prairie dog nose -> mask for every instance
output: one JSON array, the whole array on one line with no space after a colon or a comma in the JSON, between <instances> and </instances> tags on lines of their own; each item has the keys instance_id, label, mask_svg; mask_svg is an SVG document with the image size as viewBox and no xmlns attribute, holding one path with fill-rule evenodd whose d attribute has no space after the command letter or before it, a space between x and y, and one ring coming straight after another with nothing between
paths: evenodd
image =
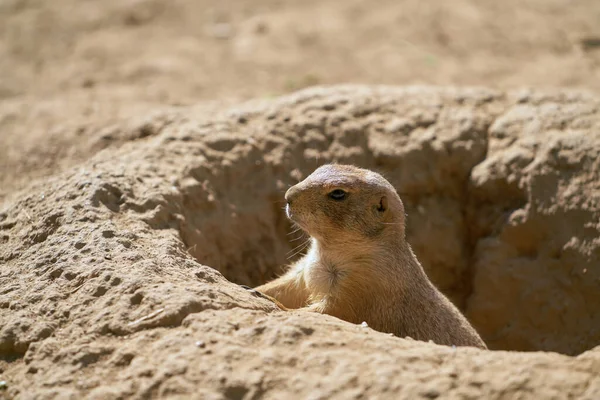
<instances>
[{"instance_id":1,"label":"prairie dog nose","mask_svg":"<svg viewBox=\"0 0 600 400\"><path fill-rule=\"evenodd\" d=\"M293 186L287 190L284 197L285 197L286 202L289 204L291 204L294 198L296 198L299 192L299 189L295 186Z\"/></svg>"}]
</instances>

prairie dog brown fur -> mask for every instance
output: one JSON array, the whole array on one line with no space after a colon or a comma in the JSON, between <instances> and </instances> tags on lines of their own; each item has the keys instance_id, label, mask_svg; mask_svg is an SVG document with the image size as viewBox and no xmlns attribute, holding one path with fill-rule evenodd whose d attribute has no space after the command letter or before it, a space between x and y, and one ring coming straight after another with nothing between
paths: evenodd
<instances>
[{"instance_id":1,"label":"prairie dog brown fur","mask_svg":"<svg viewBox=\"0 0 600 400\"><path fill-rule=\"evenodd\" d=\"M331 315L350 322L359 324L364 321L375 330L424 341L430 340L438 344L486 348L485 343L463 315L429 280L405 238L405 211L402 201L391 184L380 175L372 171L348 165L324 165L286 192L286 213L289 218L310 235L310 247L305 256L292 265L284 275L254 289L277 300L287 309L304 308L308 310Z\"/></svg>"}]
</instances>

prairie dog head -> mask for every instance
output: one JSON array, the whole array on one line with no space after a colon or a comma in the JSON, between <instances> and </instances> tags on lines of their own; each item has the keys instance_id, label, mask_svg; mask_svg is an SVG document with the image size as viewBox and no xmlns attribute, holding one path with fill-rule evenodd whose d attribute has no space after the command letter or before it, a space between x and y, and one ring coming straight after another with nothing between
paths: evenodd
<instances>
[{"instance_id":1,"label":"prairie dog head","mask_svg":"<svg viewBox=\"0 0 600 400\"><path fill-rule=\"evenodd\" d=\"M305 179L288 190L285 195L287 216L315 239L327 243L361 243L367 240L376 240L387 234L399 234L404 238L404 226L405 218L404 207L393 186L378 173L348 165L329 164L320 167Z\"/></svg>"}]
</instances>

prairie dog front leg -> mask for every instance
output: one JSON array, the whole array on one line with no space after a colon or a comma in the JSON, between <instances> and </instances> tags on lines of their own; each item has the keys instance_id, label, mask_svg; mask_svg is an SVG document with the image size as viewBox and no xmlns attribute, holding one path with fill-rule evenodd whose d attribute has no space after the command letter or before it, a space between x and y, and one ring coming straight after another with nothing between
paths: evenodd
<instances>
[{"instance_id":1,"label":"prairie dog front leg","mask_svg":"<svg viewBox=\"0 0 600 400\"><path fill-rule=\"evenodd\" d=\"M303 307L307 305L309 294L302 274L298 274L293 267L290 271L278 278L272 281L255 288L255 290L276 299L286 308L291 309L295 309Z\"/></svg>"}]
</instances>

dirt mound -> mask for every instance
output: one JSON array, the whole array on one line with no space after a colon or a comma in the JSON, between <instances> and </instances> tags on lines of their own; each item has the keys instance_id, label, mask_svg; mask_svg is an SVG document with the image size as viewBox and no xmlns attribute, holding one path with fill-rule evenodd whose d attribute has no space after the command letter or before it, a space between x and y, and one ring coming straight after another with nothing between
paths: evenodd
<instances>
[{"instance_id":1,"label":"dirt mound","mask_svg":"<svg viewBox=\"0 0 600 400\"><path fill-rule=\"evenodd\" d=\"M284 190L323 163L333 160L379 170L393 183L406 203L409 240L433 281L463 309L492 349L554 351L574 356L594 347L600 340L600 219L600 99L581 93L496 92L487 90L347 86L312 89L271 101L251 102L213 115L190 107L160 110L145 119L143 130L124 131L122 147L101 151L92 160L11 196L0 216L0 369L6 396L114 398L196 394L207 398L357 397L394 396L435 398L441 395L492 398L536 393L536 397L595 398L600 395L600 348L573 357L550 353L514 353L458 349L396 338L325 316L297 312L284 313L234 284L259 284L279 273L291 250L289 225L281 209Z\"/></svg>"}]
</instances>

